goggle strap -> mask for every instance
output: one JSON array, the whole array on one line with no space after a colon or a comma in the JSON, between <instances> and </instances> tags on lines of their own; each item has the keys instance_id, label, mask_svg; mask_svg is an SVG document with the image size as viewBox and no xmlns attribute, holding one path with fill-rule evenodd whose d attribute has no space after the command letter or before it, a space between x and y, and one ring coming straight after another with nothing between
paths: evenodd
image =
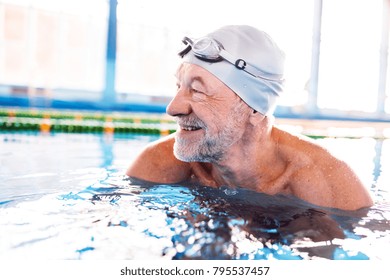
<instances>
[{"instance_id":1,"label":"goggle strap","mask_svg":"<svg viewBox=\"0 0 390 280\"><path fill-rule=\"evenodd\" d=\"M221 49L219 54L222 57L227 61L234 65L237 68L244 71L253 76L259 78L272 81L282 81L283 79L278 75L269 74L259 70L254 67L242 59L236 59L229 53L223 49ZM268 77L270 76L277 76L275 77Z\"/></svg>"},{"instance_id":2,"label":"goggle strap","mask_svg":"<svg viewBox=\"0 0 390 280\"><path fill-rule=\"evenodd\" d=\"M185 55L191 50L193 42L190 38L186 37L185 36L182 40L182 41L185 45L185 48L177 54L182 58L185 56L183 55Z\"/></svg>"}]
</instances>

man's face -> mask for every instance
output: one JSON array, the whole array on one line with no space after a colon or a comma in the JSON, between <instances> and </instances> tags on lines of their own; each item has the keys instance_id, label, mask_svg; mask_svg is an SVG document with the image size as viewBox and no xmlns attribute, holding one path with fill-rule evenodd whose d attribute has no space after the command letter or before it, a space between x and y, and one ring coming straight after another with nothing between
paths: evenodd
<instances>
[{"instance_id":1,"label":"man's face","mask_svg":"<svg viewBox=\"0 0 390 280\"><path fill-rule=\"evenodd\" d=\"M189 162L193 161L204 162L217 162L224 159L227 149L233 145L237 144L245 130L249 115L252 110L230 89L218 79L206 70L196 65L184 63L180 67L177 73L177 91L176 95L167 108L167 113L175 117L179 127L175 137L174 153L177 158L183 161Z\"/></svg>"}]
</instances>

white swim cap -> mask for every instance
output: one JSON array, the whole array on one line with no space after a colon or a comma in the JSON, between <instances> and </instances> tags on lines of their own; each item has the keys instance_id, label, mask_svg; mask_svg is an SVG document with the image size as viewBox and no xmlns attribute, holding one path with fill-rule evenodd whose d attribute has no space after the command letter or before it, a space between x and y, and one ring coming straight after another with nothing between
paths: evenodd
<instances>
[{"instance_id":1,"label":"white swim cap","mask_svg":"<svg viewBox=\"0 0 390 280\"><path fill-rule=\"evenodd\" d=\"M244 25L233 25L229 26L225 26L205 36L207 37L216 40L230 56L236 58L236 66L224 59L216 62L205 61L195 54L192 50L183 54L183 62L194 64L202 67L207 70L219 79L232 90L253 109L265 115L272 114L276 106L276 100L283 90L284 78L283 80L285 55L268 34L253 27ZM261 77L253 75L243 70L242 62L250 65L251 69L256 69Z\"/></svg>"}]
</instances>

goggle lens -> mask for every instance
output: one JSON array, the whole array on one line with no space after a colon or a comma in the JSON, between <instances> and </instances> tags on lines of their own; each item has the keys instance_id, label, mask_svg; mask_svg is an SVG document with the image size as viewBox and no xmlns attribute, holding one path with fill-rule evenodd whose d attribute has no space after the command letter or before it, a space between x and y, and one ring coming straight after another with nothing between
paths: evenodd
<instances>
[{"instance_id":1,"label":"goggle lens","mask_svg":"<svg viewBox=\"0 0 390 280\"><path fill-rule=\"evenodd\" d=\"M220 54L221 47L220 47L216 41L212 40L209 38L202 38L196 41L195 41L192 47L193 50L195 54L204 58L208 60L217 61L221 59Z\"/></svg>"},{"instance_id":2,"label":"goggle lens","mask_svg":"<svg viewBox=\"0 0 390 280\"><path fill-rule=\"evenodd\" d=\"M209 62L216 62L220 61L224 59L233 65L237 68L244 71L257 78L270 81L276 81L280 82L284 80L280 75L266 74L261 71L256 69L252 66L242 59L238 59L234 58L231 54L224 50L223 46L217 41L213 39L208 37L204 37L194 41L187 37L183 37L185 38L181 41L185 44L185 48L177 54L182 57L192 50L195 56L200 59Z\"/></svg>"}]
</instances>

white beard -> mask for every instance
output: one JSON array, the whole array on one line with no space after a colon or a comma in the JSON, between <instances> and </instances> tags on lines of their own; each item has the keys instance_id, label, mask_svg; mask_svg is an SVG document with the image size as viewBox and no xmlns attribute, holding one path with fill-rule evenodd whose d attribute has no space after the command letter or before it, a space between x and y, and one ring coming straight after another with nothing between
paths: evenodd
<instances>
[{"instance_id":1,"label":"white beard","mask_svg":"<svg viewBox=\"0 0 390 280\"><path fill-rule=\"evenodd\" d=\"M244 123L247 118L247 114L243 111L246 105L242 106L238 105L229 116L223 129L214 135L209 135L206 125L198 119L192 117L185 120L186 124L200 127L204 130L205 136L199 141L189 141L176 136L174 146L174 154L179 160L187 162L217 162L223 160L227 149L238 141L242 137ZM183 119L187 117L179 117ZM177 121L180 123L181 120Z\"/></svg>"}]
</instances>

